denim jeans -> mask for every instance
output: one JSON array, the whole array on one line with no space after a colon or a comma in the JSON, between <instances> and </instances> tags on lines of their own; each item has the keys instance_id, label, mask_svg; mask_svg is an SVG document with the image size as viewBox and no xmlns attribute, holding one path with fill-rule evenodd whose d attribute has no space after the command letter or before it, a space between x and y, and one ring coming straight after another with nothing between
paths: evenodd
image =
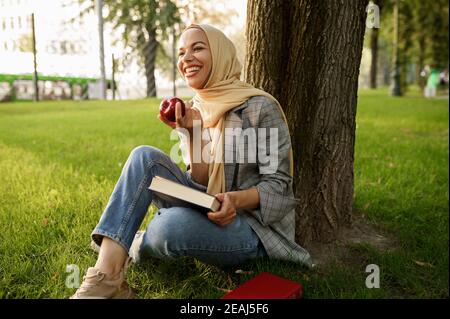
<instances>
[{"instance_id":1,"label":"denim jeans","mask_svg":"<svg viewBox=\"0 0 450 319\"><path fill-rule=\"evenodd\" d=\"M132 151L124 166L120 177L99 222L93 232L91 237L100 246L103 236L108 237L117 242L128 252L136 233L140 227L151 203L157 206L158 210L146 229L139 251L140 257L172 258L186 256L194 257L206 263L221 266L233 266L247 261L254 258L267 256L261 241L242 216L238 214L231 224L224 226L219 226L208 219L206 215L189 208L172 206L170 202L162 199L148 189L153 177L158 175L205 192L207 187L195 183L187 172L183 172L166 154L156 148L148 146L139 146Z\"/></svg>"}]
</instances>

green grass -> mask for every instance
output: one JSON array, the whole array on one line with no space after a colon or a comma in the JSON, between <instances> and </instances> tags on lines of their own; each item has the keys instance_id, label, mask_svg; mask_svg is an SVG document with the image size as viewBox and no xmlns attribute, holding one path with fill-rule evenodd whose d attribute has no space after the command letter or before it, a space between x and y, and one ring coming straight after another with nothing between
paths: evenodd
<instances>
[{"instance_id":1,"label":"green grass","mask_svg":"<svg viewBox=\"0 0 450 319\"><path fill-rule=\"evenodd\" d=\"M77 264L82 274L95 262L96 255L89 249L90 233L98 220L130 151L137 145L153 145L167 152L176 141L169 141L169 130L156 120L158 100L95 102L53 102L0 104L0 298L66 298L74 292L65 286L67 264ZM308 270L294 263L278 261L253 261L239 268L256 272L267 271L301 282L305 287L305 298L448 298L448 100L427 100L412 92L409 97L391 98L382 90L359 92L355 165L355 209L365 214L374 223L395 236L397 248L389 252L381 253L367 245L351 246L352 260L334 264L324 269ZM130 267L129 280L141 298L219 298L224 294L221 289L232 289L252 276L235 274L234 269L220 269L185 257L179 260L163 262L154 261ZM380 289L368 289L365 285L367 264L378 264L381 275Z\"/></svg>"}]
</instances>

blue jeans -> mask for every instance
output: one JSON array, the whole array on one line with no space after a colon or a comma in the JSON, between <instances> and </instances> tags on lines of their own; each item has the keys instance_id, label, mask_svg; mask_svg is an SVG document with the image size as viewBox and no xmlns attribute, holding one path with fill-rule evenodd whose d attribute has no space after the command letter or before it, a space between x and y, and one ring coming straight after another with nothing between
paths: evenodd
<instances>
[{"instance_id":1,"label":"blue jeans","mask_svg":"<svg viewBox=\"0 0 450 319\"><path fill-rule=\"evenodd\" d=\"M210 221L207 216L190 208L180 207L173 207L170 202L162 199L148 189L153 177L158 175L205 192L207 188L192 181L188 173L184 172L164 153L156 148L148 146L139 146L132 151L124 166L120 177L99 222L93 232L92 237L95 242L100 245L103 237L108 237L117 242L128 252L135 236L152 202L159 208L147 227L138 253L142 257L172 258L186 256L194 257L206 263L221 266L233 266L247 261L254 258L267 256L263 246L255 232L251 228L243 217L238 214L232 223L225 226L219 226Z\"/></svg>"}]
</instances>

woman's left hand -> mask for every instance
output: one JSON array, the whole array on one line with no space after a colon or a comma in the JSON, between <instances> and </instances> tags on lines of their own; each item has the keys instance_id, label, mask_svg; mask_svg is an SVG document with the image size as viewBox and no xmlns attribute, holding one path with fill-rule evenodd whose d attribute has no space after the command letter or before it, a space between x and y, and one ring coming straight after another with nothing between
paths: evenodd
<instances>
[{"instance_id":1,"label":"woman's left hand","mask_svg":"<svg viewBox=\"0 0 450 319\"><path fill-rule=\"evenodd\" d=\"M215 212L209 212L207 215L210 220L215 223L221 226L224 226L232 222L236 216L236 207L234 202L231 196L227 193L220 193L215 195L215 196L221 203L220 209Z\"/></svg>"}]
</instances>

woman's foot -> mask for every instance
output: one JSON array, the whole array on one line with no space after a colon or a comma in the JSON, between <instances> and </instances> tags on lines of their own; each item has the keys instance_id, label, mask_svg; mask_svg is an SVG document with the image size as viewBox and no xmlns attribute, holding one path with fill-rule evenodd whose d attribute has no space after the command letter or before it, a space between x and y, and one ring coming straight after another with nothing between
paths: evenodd
<instances>
[{"instance_id":1,"label":"woman's foot","mask_svg":"<svg viewBox=\"0 0 450 319\"><path fill-rule=\"evenodd\" d=\"M123 268L115 278L109 278L108 275L93 267L88 268L86 275L83 278L83 282L72 297L69 299L131 299L134 297L134 293L125 280L125 273L132 258L128 258Z\"/></svg>"}]
</instances>

